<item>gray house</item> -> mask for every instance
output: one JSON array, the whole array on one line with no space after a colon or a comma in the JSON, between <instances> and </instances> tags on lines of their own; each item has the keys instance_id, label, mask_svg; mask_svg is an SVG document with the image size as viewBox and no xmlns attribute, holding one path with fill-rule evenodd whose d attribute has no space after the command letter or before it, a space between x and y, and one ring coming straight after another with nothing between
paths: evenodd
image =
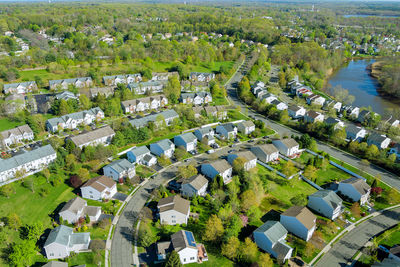
<instances>
[{"instance_id":1,"label":"gray house","mask_svg":"<svg viewBox=\"0 0 400 267\"><path fill-rule=\"evenodd\" d=\"M263 144L265 145L252 146L250 149L253 154L256 155L257 159L263 162L268 162L277 160L279 157L279 152L277 148L272 144Z\"/></svg>"},{"instance_id":2,"label":"gray house","mask_svg":"<svg viewBox=\"0 0 400 267\"><path fill-rule=\"evenodd\" d=\"M96 222L99 218L101 214L101 207L93 206L89 206L87 205L87 201L79 197L75 197L77 198L72 199L66 203L60 211L59 213L59 217L66 221L70 224L72 224L76 223L79 219L80 218L84 217L89 216L90 220L91 221Z\"/></svg>"},{"instance_id":3,"label":"gray house","mask_svg":"<svg viewBox=\"0 0 400 267\"><path fill-rule=\"evenodd\" d=\"M346 139L353 140L351 141L356 141L360 142L363 138L364 139L367 133L365 129L361 127L359 127L353 124L349 124L345 129L346 135Z\"/></svg>"},{"instance_id":4,"label":"gray house","mask_svg":"<svg viewBox=\"0 0 400 267\"><path fill-rule=\"evenodd\" d=\"M245 160L244 165L244 169L247 171L257 166L257 157L251 152L246 150L244 151L229 153L227 157L228 162L232 165L233 165L235 159L237 158L241 158Z\"/></svg>"},{"instance_id":5,"label":"gray house","mask_svg":"<svg viewBox=\"0 0 400 267\"><path fill-rule=\"evenodd\" d=\"M193 176L188 179L185 179L181 186L181 194L184 196L190 197L197 196L205 196L208 184L208 181L203 175L199 174Z\"/></svg>"},{"instance_id":6,"label":"gray house","mask_svg":"<svg viewBox=\"0 0 400 267\"><path fill-rule=\"evenodd\" d=\"M93 85L93 82L91 77L81 77L79 78L64 79L58 80L50 80L49 83L49 88L52 89L61 89L66 90L71 84L71 86L75 86L77 88L89 87Z\"/></svg>"},{"instance_id":7,"label":"gray house","mask_svg":"<svg viewBox=\"0 0 400 267\"><path fill-rule=\"evenodd\" d=\"M293 248L286 244L285 239L288 232L285 228L280 222L276 221L266 221L263 225L256 229L253 233L254 240L258 247L270 254L275 258L283 261L283 262L290 258L292 254Z\"/></svg>"},{"instance_id":8,"label":"gray house","mask_svg":"<svg viewBox=\"0 0 400 267\"><path fill-rule=\"evenodd\" d=\"M319 190L313 194L308 197L308 202L307 207L316 212L332 220L336 219L341 213L342 209L341 210L342 204L342 199L334 192L330 190Z\"/></svg>"},{"instance_id":9,"label":"gray house","mask_svg":"<svg viewBox=\"0 0 400 267\"><path fill-rule=\"evenodd\" d=\"M8 84L4 84L3 91L6 94L10 93L13 94L23 94L29 92L31 92L38 89L37 85L35 81L29 81L25 82Z\"/></svg>"},{"instance_id":10,"label":"gray house","mask_svg":"<svg viewBox=\"0 0 400 267\"><path fill-rule=\"evenodd\" d=\"M200 128L194 131L194 134L200 142L204 142L203 141L205 138L206 140L207 145L211 145L215 143L214 132L214 130L210 127L209 126L207 127Z\"/></svg>"},{"instance_id":11,"label":"gray house","mask_svg":"<svg viewBox=\"0 0 400 267\"><path fill-rule=\"evenodd\" d=\"M391 139L384 135L374 132L369 135L367 139L367 143L368 145L372 145L372 144L376 146L380 149L386 149L389 145L391 141Z\"/></svg>"},{"instance_id":12,"label":"gray house","mask_svg":"<svg viewBox=\"0 0 400 267\"><path fill-rule=\"evenodd\" d=\"M125 178L132 178L136 175L135 169L135 165L131 163L126 159L121 159L112 162L109 164L103 167L103 171L104 175L111 178L116 181L118 181Z\"/></svg>"},{"instance_id":13,"label":"gray house","mask_svg":"<svg viewBox=\"0 0 400 267\"><path fill-rule=\"evenodd\" d=\"M150 152L159 157L160 157L163 155L167 157L167 158L171 158L174 154L175 149L175 145L172 141L168 139L163 139L165 140L161 140L155 143L150 144Z\"/></svg>"},{"instance_id":14,"label":"gray house","mask_svg":"<svg viewBox=\"0 0 400 267\"><path fill-rule=\"evenodd\" d=\"M63 225L61 225L53 229L52 229L45 243L44 248L46 255L47 259L58 259L68 257L72 253L80 253L80 252L88 249L91 240L90 237L90 233L73 233L73 229Z\"/></svg>"},{"instance_id":15,"label":"gray house","mask_svg":"<svg viewBox=\"0 0 400 267\"><path fill-rule=\"evenodd\" d=\"M153 114L143 117L139 117L135 119L130 120L129 122L132 126L137 128L141 128L146 126L151 122L155 123L156 126L160 126L156 124L157 122L157 118L162 118L167 126L171 125L174 119L178 119L179 117L175 110L171 109L169 110L165 110L165 111Z\"/></svg>"},{"instance_id":16,"label":"gray house","mask_svg":"<svg viewBox=\"0 0 400 267\"><path fill-rule=\"evenodd\" d=\"M316 216L306 207L297 206L293 206L285 211L285 212L281 214L280 221L283 226L290 232L306 241L308 241L312 236L316 228Z\"/></svg>"},{"instance_id":17,"label":"gray house","mask_svg":"<svg viewBox=\"0 0 400 267\"><path fill-rule=\"evenodd\" d=\"M164 198L159 201L157 205L158 213L160 218L160 222L163 224L173 225L186 223L189 217L190 211L190 201L183 199L178 195L174 195L176 196L171 196Z\"/></svg>"},{"instance_id":18,"label":"gray house","mask_svg":"<svg viewBox=\"0 0 400 267\"><path fill-rule=\"evenodd\" d=\"M127 153L128 160L133 163L136 163L144 165L151 166L157 163L157 158L151 154L149 149L145 146L140 146L142 147L136 147L131 150Z\"/></svg>"},{"instance_id":19,"label":"gray house","mask_svg":"<svg viewBox=\"0 0 400 267\"><path fill-rule=\"evenodd\" d=\"M194 133L185 133L174 137L174 142L177 147L182 146L184 147L187 152L194 151L196 151L197 143L197 139L195 135L192 134Z\"/></svg>"},{"instance_id":20,"label":"gray house","mask_svg":"<svg viewBox=\"0 0 400 267\"><path fill-rule=\"evenodd\" d=\"M232 177L232 167L226 160L222 159L221 160L217 160L212 162L202 164L201 167L201 172L207 177L211 179L215 179L215 176L220 175L223 179L225 184L229 183L231 181Z\"/></svg>"},{"instance_id":21,"label":"gray house","mask_svg":"<svg viewBox=\"0 0 400 267\"><path fill-rule=\"evenodd\" d=\"M68 267L68 263L67 262L51 261L47 263L42 266L43 267Z\"/></svg>"},{"instance_id":22,"label":"gray house","mask_svg":"<svg viewBox=\"0 0 400 267\"><path fill-rule=\"evenodd\" d=\"M237 128L234 124L230 123L223 123L225 124L218 125L216 128L216 132L222 137L226 139L236 138L237 132Z\"/></svg>"}]
</instances>

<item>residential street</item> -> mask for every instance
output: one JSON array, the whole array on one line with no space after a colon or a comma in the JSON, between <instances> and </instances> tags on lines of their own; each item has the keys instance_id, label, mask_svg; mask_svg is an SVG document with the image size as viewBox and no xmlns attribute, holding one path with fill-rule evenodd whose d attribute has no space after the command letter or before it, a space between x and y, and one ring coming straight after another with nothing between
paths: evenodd
<instances>
[{"instance_id":1,"label":"residential street","mask_svg":"<svg viewBox=\"0 0 400 267\"><path fill-rule=\"evenodd\" d=\"M400 219L400 208L396 208L396 209L385 211L380 215L376 216L375 218L369 219L362 223L351 231L343 236L318 262L315 266L328 267L342 267L347 265L358 250L359 250L374 236L398 223Z\"/></svg>"}]
</instances>

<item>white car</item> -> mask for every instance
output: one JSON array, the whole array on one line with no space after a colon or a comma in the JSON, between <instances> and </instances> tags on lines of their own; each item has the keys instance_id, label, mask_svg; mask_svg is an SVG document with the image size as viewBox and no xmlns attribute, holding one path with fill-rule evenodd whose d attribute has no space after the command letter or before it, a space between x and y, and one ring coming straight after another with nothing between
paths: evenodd
<instances>
[{"instance_id":1,"label":"white car","mask_svg":"<svg viewBox=\"0 0 400 267\"><path fill-rule=\"evenodd\" d=\"M207 151L207 154L211 154L215 152L215 150L213 149L211 149Z\"/></svg>"}]
</instances>

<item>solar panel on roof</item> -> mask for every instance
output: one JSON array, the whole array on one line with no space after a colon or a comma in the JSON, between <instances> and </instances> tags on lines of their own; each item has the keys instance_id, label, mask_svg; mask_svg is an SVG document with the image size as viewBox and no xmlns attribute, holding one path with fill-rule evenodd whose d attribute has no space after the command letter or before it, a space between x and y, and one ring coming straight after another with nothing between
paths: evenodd
<instances>
[{"instance_id":1,"label":"solar panel on roof","mask_svg":"<svg viewBox=\"0 0 400 267\"><path fill-rule=\"evenodd\" d=\"M196 247L196 245L193 234L192 233L192 232L185 231L186 239L187 237L188 245L191 246Z\"/></svg>"}]
</instances>

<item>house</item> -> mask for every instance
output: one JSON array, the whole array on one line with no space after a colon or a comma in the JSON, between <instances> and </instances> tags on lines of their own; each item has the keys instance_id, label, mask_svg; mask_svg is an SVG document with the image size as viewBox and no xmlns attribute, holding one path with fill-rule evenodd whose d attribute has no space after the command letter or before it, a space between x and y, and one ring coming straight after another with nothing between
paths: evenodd
<instances>
[{"instance_id":1,"label":"house","mask_svg":"<svg viewBox=\"0 0 400 267\"><path fill-rule=\"evenodd\" d=\"M191 72L189 76L190 80L193 82L209 82L215 78L215 74L213 73L207 73L195 72Z\"/></svg>"},{"instance_id":2,"label":"house","mask_svg":"<svg viewBox=\"0 0 400 267\"><path fill-rule=\"evenodd\" d=\"M382 120L385 125L389 127L398 127L400 123L400 121L392 116L391 115L387 118Z\"/></svg>"},{"instance_id":3,"label":"house","mask_svg":"<svg viewBox=\"0 0 400 267\"><path fill-rule=\"evenodd\" d=\"M6 182L9 179L16 178L18 174L23 176L18 178L20 178L31 175L40 171L47 167L47 166L56 159L57 153L50 144L45 146L41 147L28 151L21 149L17 154L10 158L4 159L0 159L0 183Z\"/></svg>"},{"instance_id":4,"label":"house","mask_svg":"<svg viewBox=\"0 0 400 267\"><path fill-rule=\"evenodd\" d=\"M304 117L305 113L306 113L306 109L300 106L292 105L291 104L288 108L288 114L291 118L296 119L298 119Z\"/></svg>"},{"instance_id":5,"label":"house","mask_svg":"<svg viewBox=\"0 0 400 267\"><path fill-rule=\"evenodd\" d=\"M115 134L114 130L109 126L99 128L91 131L67 138L70 140L74 143L76 147L82 148L86 146L96 146L100 144L104 144L102 145L107 146L112 143L111 142Z\"/></svg>"},{"instance_id":6,"label":"house","mask_svg":"<svg viewBox=\"0 0 400 267\"><path fill-rule=\"evenodd\" d=\"M322 109L325 110L335 109L337 112L341 112L340 111L342 107L342 103L341 102L337 102L332 100L329 100L325 102Z\"/></svg>"},{"instance_id":7,"label":"house","mask_svg":"<svg viewBox=\"0 0 400 267\"><path fill-rule=\"evenodd\" d=\"M211 179L215 179L215 176L220 175L223 179L225 184L229 183L232 178L232 167L226 160L222 159L211 162L202 164L201 167L201 173L205 175L207 177Z\"/></svg>"},{"instance_id":8,"label":"house","mask_svg":"<svg viewBox=\"0 0 400 267\"><path fill-rule=\"evenodd\" d=\"M344 180L339 183L338 189L339 193L354 202L360 202L360 205L364 205L368 200L370 194L371 188L364 180L360 178L353 177L348 179Z\"/></svg>"},{"instance_id":9,"label":"house","mask_svg":"<svg viewBox=\"0 0 400 267\"><path fill-rule=\"evenodd\" d=\"M379 134L379 133L374 132L370 134L367 139L367 143L368 145L372 145L372 144L376 146L380 149L386 149L389 145L391 141L391 139L384 135Z\"/></svg>"},{"instance_id":10,"label":"house","mask_svg":"<svg viewBox=\"0 0 400 267\"><path fill-rule=\"evenodd\" d=\"M400 245L398 244L393 246L389 249L389 253L388 258L397 262L395 263L398 264L400 267Z\"/></svg>"},{"instance_id":11,"label":"house","mask_svg":"<svg viewBox=\"0 0 400 267\"><path fill-rule=\"evenodd\" d=\"M204 261L208 261L207 253L203 244L196 243L192 232L183 230L181 230L171 235L171 242L166 241L157 243L156 248L157 260L162 261L167 259L167 254L174 250L176 251L179 256L181 264L197 263L201 263Z\"/></svg>"},{"instance_id":12,"label":"house","mask_svg":"<svg viewBox=\"0 0 400 267\"><path fill-rule=\"evenodd\" d=\"M88 216L89 216L91 222L97 222L101 214L101 207L93 206L89 206L87 205L87 201L79 197L76 197L76 198L69 200L63 207L58 214L59 214L60 219L61 217L63 221L65 221L69 224L75 224L81 218Z\"/></svg>"},{"instance_id":13,"label":"house","mask_svg":"<svg viewBox=\"0 0 400 267\"><path fill-rule=\"evenodd\" d=\"M282 110L286 109L285 106L287 104L281 103L283 104L276 104L277 98L276 96L270 93L265 93L263 92L267 92L262 90L263 94L259 95L258 98L261 98L262 101L264 101L269 104L273 104L276 105L278 110Z\"/></svg>"},{"instance_id":14,"label":"house","mask_svg":"<svg viewBox=\"0 0 400 267\"><path fill-rule=\"evenodd\" d=\"M146 82L135 83L133 82L128 84L128 89L129 89L133 92L138 95L142 94L151 93L161 93L164 86L164 84L158 81L148 81Z\"/></svg>"},{"instance_id":15,"label":"house","mask_svg":"<svg viewBox=\"0 0 400 267\"><path fill-rule=\"evenodd\" d=\"M318 112L312 110L308 110L310 111L307 111L304 117L304 122L308 123L323 122L324 118L324 115Z\"/></svg>"},{"instance_id":16,"label":"house","mask_svg":"<svg viewBox=\"0 0 400 267\"><path fill-rule=\"evenodd\" d=\"M176 112L175 110L171 109L170 110L166 110L158 113L153 113L144 117L139 117L135 119L130 120L129 123L133 126L131 127L141 128L147 126L150 122L154 123L156 127L158 127L162 125L158 125L160 117L163 120L161 121L166 123L164 124L168 126L171 125L174 120L179 118L179 116Z\"/></svg>"},{"instance_id":17,"label":"house","mask_svg":"<svg viewBox=\"0 0 400 267\"><path fill-rule=\"evenodd\" d=\"M68 263L66 262L55 261L51 261L47 263L42 266L43 267L68 267Z\"/></svg>"},{"instance_id":18,"label":"house","mask_svg":"<svg viewBox=\"0 0 400 267\"><path fill-rule=\"evenodd\" d=\"M237 158L243 158L245 161L244 166L244 170L248 171L253 168L256 167L257 163L257 158L252 152L248 151L239 151L241 152L237 152L229 153L227 157L228 162L232 165L233 165L234 160Z\"/></svg>"},{"instance_id":19,"label":"house","mask_svg":"<svg viewBox=\"0 0 400 267\"><path fill-rule=\"evenodd\" d=\"M345 126L343 122L340 120L336 118L331 117L327 117L329 118L325 119L324 123L328 125L332 125L334 130L340 129L344 127Z\"/></svg>"},{"instance_id":20,"label":"house","mask_svg":"<svg viewBox=\"0 0 400 267\"><path fill-rule=\"evenodd\" d=\"M288 232L282 224L278 221L273 221L269 220L255 230L253 233L254 242L256 243L259 248L268 253L275 258L280 260L283 262L287 260L291 257L293 250L290 246L286 244L285 240Z\"/></svg>"},{"instance_id":21,"label":"house","mask_svg":"<svg viewBox=\"0 0 400 267\"><path fill-rule=\"evenodd\" d=\"M302 97L306 95L311 95L312 93L312 89L310 87L302 85L303 84L299 84L295 86L293 86L291 90L292 94L294 94L299 97Z\"/></svg>"},{"instance_id":22,"label":"house","mask_svg":"<svg viewBox=\"0 0 400 267\"><path fill-rule=\"evenodd\" d=\"M328 190L319 190L313 194L308 197L308 202L307 207L316 212L332 220L334 220L341 214L342 210L342 200L334 191Z\"/></svg>"},{"instance_id":23,"label":"house","mask_svg":"<svg viewBox=\"0 0 400 267\"><path fill-rule=\"evenodd\" d=\"M365 129L361 127L357 126L353 124L349 124L351 125L346 126L345 130L346 132L346 139L359 142L363 139L364 139L367 133Z\"/></svg>"},{"instance_id":24,"label":"house","mask_svg":"<svg viewBox=\"0 0 400 267\"><path fill-rule=\"evenodd\" d=\"M64 91L60 93L55 95L55 98L58 100L63 100L67 101L71 99L76 100L80 99L73 93L69 91Z\"/></svg>"},{"instance_id":25,"label":"house","mask_svg":"<svg viewBox=\"0 0 400 267\"><path fill-rule=\"evenodd\" d=\"M274 140L272 141L273 145L278 149L280 153L286 156L288 156L290 157L295 155L299 153L299 144L292 138L286 138L288 139Z\"/></svg>"},{"instance_id":26,"label":"house","mask_svg":"<svg viewBox=\"0 0 400 267\"><path fill-rule=\"evenodd\" d=\"M114 161L107 165L103 167L103 171L104 175L111 178L115 181L123 181L123 179L128 178L132 178L136 175L135 166L135 165L131 163L126 159L120 159L115 161Z\"/></svg>"},{"instance_id":27,"label":"house","mask_svg":"<svg viewBox=\"0 0 400 267\"><path fill-rule=\"evenodd\" d=\"M97 87L95 88L90 88L89 90L90 98L92 99L96 97L98 95L102 95L106 97L108 97L114 94L115 89L112 87Z\"/></svg>"},{"instance_id":28,"label":"house","mask_svg":"<svg viewBox=\"0 0 400 267\"><path fill-rule=\"evenodd\" d=\"M38 89L37 85L35 81L26 81L28 82L14 83L8 84L4 84L3 89L4 94L26 94L26 93L34 91Z\"/></svg>"},{"instance_id":29,"label":"house","mask_svg":"<svg viewBox=\"0 0 400 267\"><path fill-rule=\"evenodd\" d=\"M69 257L71 253L79 253L83 251L88 250L91 239L90 238L90 233L73 233L73 229L64 225L60 225L52 230L46 240L44 247L47 259L57 259Z\"/></svg>"},{"instance_id":30,"label":"house","mask_svg":"<svg viewBox=\"0 0 400 267\"><path fill-rule=\"evenodd\" d=\"M83 185L81 187L81 194L83 198L91 199L100 201L104 199L110 199L117 193L117 189L116 182L110 178L105 176L100 176L93 178L88 181Z\"/></svg>"},{"instance_id":31,"label":"house","mask_svg":"<svg viewBox=\"0 0 400 267\"><path fill-rule=\"evenodd\" d=\"M312 104L323 106L324 102L325 104L326 99L319 95L313 94L306 96L306 100L307 104L311 105Z\"/></svg>"},{"instance_id":32,"label":"house","mask_svg":"<svg viewBox=\"0 0 400 267\"><path fill-rule=\"evenodd\" d=\"M223 138L228 139L232 139L236 138L237 134L237 128L234 124L230 123L223 123L225 124L221 124L216 127L216 132Z\"/></svg>"},{"instance_id":33,"label":"house","mask_svg":"<svg viewBox=\"0 0 400 267\"><path fill-rule=\"evenodd\" d=\"M196 136L192 133L188 132L174 137L174 143L177 147L182 146L184 147L187 152L194 151L196 151L197 144L197 140Z\"/></svg>"},{"instance_id":34,"label":"house","mask_svg":"<svg viewBox=\"0 0 400 267\"><path fill-rule=\"evenodd\" d=\"M137 82L135 83L142 81L142 78L140 73L135 73L137 74L116 75L110 76L104 76L103 79L103 83L107 86L116 86L119 84L127 84Z\"/></svg>"},{"instance_id":35,"label":"house","mask_svg":"<svg viewBox=\"0 0 400 267\"><path fill-rule=\"evenodd\" d=\"M389 153L390 154L395 154L397 159L399 159L400 157L400 144L396 143L395 145L394 143L394 146L390 148Z\"/></svg>"},{"instance_id":36,"label":"house","mask_svg":"<svg viewBox=\"0 0 400 267\"><path fill-rule=\"evenodd\" d=\"M157 158L152 155L151 154L149 149L145 146L140 146L142 147L136 147L127 152L127 157L130 162L139 164L144 165L151 166L157 163Z\"/></svg>"},{"instance_id":37,"label":"house","mask_svg":"<svg viewBox=\"0 0 400 267\"><path fill-rule=\"evenodd\" d=\"M299 237L307 241L311 238L316 228L316 216L306 207L297 206L293 206L285 211L285 212L281 214L280 219L281 224L290 232Z\"/></svg>"},{"instance_id":38,"label":"house","mask_svg":"<svg viewBox=\"0 0 400 267\"><path fill-rule=\"evenodd\" d=\"M104 118L104 112L98 107L88 110L82 111L69 114L59 117L48 119L46 122L46 128L48 131L53 133L65 129L76 129L80 125L88 125L100 120Z\"/></svg>"},{"instance_id":39,"label":"house","mask_svg":"<svg viewBox=\"0 0 400 267\"><path fill-rule=\"evenodd\" d=\"M157 206L158 212L160 219L160 223L163 224L173 225L180 224L187 224L190 212L190 201L184 199L178 195L171 196L162 199L158 202Z\"/></svg>"},{"instance_id":40,"label":"house","mask_svg":"<svg viewBox=\"0 0 400 267\"><path fill-rule=\"evenodd\" d=\"M16 145L23 142L23 140L32 141L34 138L34 134L32 130L29 126L30 125L24 124L26 125L19 126L13 129L7 130L0 132L1 142L2 140L2 145L5 146Z\"/></svg>"},{"instance_id":41,"label":"house","mask_svg":"<svg viewBox=\"0 0 400 267\"><path fill-rule=\"evenodd\" d=\"M194 131L194 134L200 142L204 142L208 145L211 145L215 143L214 132L213 128L212 128L208 126L207 127L203 127L198 129Z\"/></svg>"},{"instance_id":42,"label":"house","mask_svg":"<svg viewBox=\"0 0 400 267\"><path fill-rule=\"evenodd\" d=\"M186 179L182 182L181 189L181 193L182 195L187 197L200 196L205 196L207 193L208 180L202 175L198 174L193 176L188 179Z\"/></svg>"},{"instance_id":43,"label":"house","mask_svg":"<svg viewBox=\"0 0 400 267\"><path fill-rule=\"evenodd\" d=\"M167 139L163 139L155 143L150 144L150 152L159 157L160 157L163 155L167 157L167 158L171 158L174 154L175 149L175 145L171 140Z\"/></svg>"},{"instance_id":44,"label":"house","mask_svg":"<svg viewBox=\"0 0 400 267\"><path fill-rule=\"evenodd\" d=\"M289 107L284 103L276 99L272 101L271 104L275 106L276 106L277 110L281 110L279 111L285 110Z\"/></svg>"},{"instance_id":45,"label":"house","mask_svg":"<svg viewBox=\"0 0 400 267\"><path fill-rule=\"evenodd\" d=\"M238 131L245 135L247 135L255 131L255 125L252 121L248 120L250 121L243 121L238 123L237 126Z\"/></svg>"},{"instance_id":46,"label":"house","mask_svg":"<svg viewBox=\"0 0 400 267\"><path fill-rule=\"evenodd\" d=\"M81 77L79 78L64 79L58 80L50 80L49 83L49 87L51 90L55 90L60 89L66 90L71 86L78 88L90 87L94 84L91 77Z\"/></svg>"},{"instance_id":47,"label":"house","mask_svg":"<svg viewBox=\"0 0 400 267\"><path fill-rule=\"evenodd\" d=\"M177 76L179 79L179 73L177 72L153 72L152 75L152 79L150 80L157 81L168 81L169 77L173 76Z\"/></svg>"},{"instance_id":48,"label":"house","mask_svg":"<svg viewBox=\"0 0 400 267\"><path fill-rule=\"evenodd\" d=\"M122 100L121 105L124 112L125 113L130 113L141 112L149 110L156 110L160 108L161 107L165 107L168 103L168 99L164 96L166 95L157 95L155 96L148 97L142 98L123 101Z\"/></svg>"},{"instance_id":49,"label":"house","mask_svg":"<svg viewBox=\"0 0 400 267\"><path fill-rule=\"evenodd\" d=\"M361 123L365 122L372 114L371 113L369 110L362 110L359 114L357 118L357 121Z\"/></svg>"},{"instance_id":50,"label":"house","mask_svg":"<svg viewBox=\"0 0 400 267\"><path fill-rule=\"evenodd\" d=\"M207 104L211 102L212 102L212 97L210 93L208 92L198 92L196 93L181 93L180 102L184 103L185 104L189 104L198 105Z\"/></svg>"},{"instance_id":51,"label":"house","mask_svg":"<svg viewBox=\"0 0 400 267\"><path fill-rule=\"evenodd\" d=\"M346 112L348 117L357 118L358 118L360 111L361 110L357 107L355 107L349 106L351 107L346 107L342 108L343 113L345 110Z\"/></svg>"},{"instance_id":52,"label":"house","mask_svg":"<svg viewBox=\"0 0 400 267\"><path fill-rule=\"evenodd\" d=\"M252 146L250 149L253 154L256 155L257 159L261 161L266 163L272 161L278 160L279 156L279 152L277 148L272 144L262 144L264 145Z\"/></svg>"},{"instance_id":53,"label":"house","mask_svg":"<svg viewBox=\"0 0 400 267\"><path fill-rule=\"evenodd\" d=\"M227 112L223 106L206 106L204 109L207 115L207 116L211 117L215 117L220 120L223 120L227 118Z\"/></svg>"}]
</instances>

